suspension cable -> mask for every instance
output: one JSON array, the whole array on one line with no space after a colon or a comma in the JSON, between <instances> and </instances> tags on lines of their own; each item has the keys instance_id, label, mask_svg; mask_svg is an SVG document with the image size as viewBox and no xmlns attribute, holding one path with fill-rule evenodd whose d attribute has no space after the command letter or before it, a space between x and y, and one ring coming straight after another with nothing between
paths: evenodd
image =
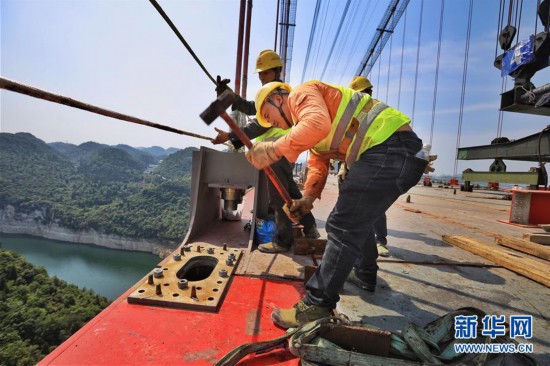
<instances>
[{"instance_id":1,"label":"suspension cable","mask_svg":"<svg viewBox=\"0 0 550 366\"><path fill-rule=\"evenodd\" d=\"M323 78L329 63L340 33L343 24L346 19L347 14L351 0L347 0L341 19L339 24L332 44L328 55L327 58L326 62L322 71L320 79L322 80Z\"/></svg>"},{"instance_id":2,"label":"suspension cable","mask_svg":"<svg viewBox=\"0 0 550 366\"><path fill-rule=\"evenodd\" d=\"M537 34L538 18L538 13L539 12L535 11L535 30L534 34ZM537 4L536 9L540 9L540 0L537 0ZM550 12L550 6L549 8L549 14Z\"/></svg>"},{"instance_id":3,"label":"suspension cable","mask_svg":"<svg viewBox=\"0 0 550 366\"><path fill-rule=\"evenodd\" d=\"M380 56L378 59L378 72L377 81L376 94L376 98L379 99L380 81L381 68L382 58L382 53L381 51Z\"/></svg>"},{"instance_id":4,"label":"suspension cable","mask_svg":"<svg viewBox=\"0 0 550 366\"><path fill-rule=\"evenodd\" d=\"M388 103L390 81L391 65L392 50L393 38L393 32L390 36L389 56L388 63L387 83L386 93L386 97L385 102Z\"/></svg>"},{"instance_id":5,"label":"suspension cable","mask_svg":"<svg viewBox=\"0 0 550 366\"><path fill-rule=\"evenodd\" d=\"M461 133L463 121L463 115L465 98L466 88L467 74L469 54L469 50L471 34L471 29L473 9L473 0L470 0L469 3L468 20L465 50L464 59L462 85L460 107L459 116L459 120L457 130L456 151L458 152L461 140ZM458 168L458 153L455 157L454 170L453 177L456 177Z\"/></svg>"},{"instance_id":6,"label":"suspension cable","mask_svg":"<svg viewBox=\"0 0 550 366\"><path fill-rule=\"evenodd\" d=\"M520 2L519 10L519 12L516 5L516 21L517 35L516 44L520 43L519 42L519 38L521 23L522 18L523 0L521 0L521 2L518 1L519 4Z\"/></svg>"},{"instance_id":7,"label":"suspension cable","mask_svg":"<svg viewBox=\"0 0 550 366\"><path fill-rule=\"evenodd\" d=\"M497 127L497 138L500 138L502 133L503 124L503 120L504 114L502 108L499 112L499 115ZM505 91L507 87L508 75L506 75L503 79L501 85L501 95Z\"/></svg>"},{"instance_id":8,"label":"suspension cable","mask_svg":"<svg viewBox=\"0 0 550 366\"><path fill-rule=\"evenodd\" d=\"M441 9L440 20L439 35L436 66L434 92L432 112L432 117L430 135L430 145L432 145L433 139L433 134L435 122L435 113L437 98L438 79L439 73L440 60L440 56L442 36L443 26L444 6L445 0L441 0Z\"/></svg>"},{"instance_id":9,"label":"suspension cable","mask_svg":"<svg viewBox=\"0 0 550 366\"><path fill-rule=\"evenodd\" d=\"M216 81L207 70L200 60L196 55L190 46L186 41L173 23L168 16L163 10L156 0L150 0L151 3L156 9L170 27L186 48L201 68L213 83L217 85Z\"/></svg>"},{"instance_id":10,"label":"suspension cable","mask_svg":"<svg viewBox=\"0 0 550 366\"><path fill-rule=\"evenodd\" d=\"M346 57L345 56L346 62L339 83L342 84L343 77L348 75L347 70L351 61L353 57L352 56L356 49L353 45L362 44L362 40L366 32L356 32L356 35L352 43L352 46L349 51ZM370 9L370 7L373 2L361 2L361 4L366 3L366 7L361 17L361 22L358 29L364 29L365 23L369 24L372 17L374 13L375 8L372 9L369 16L367 16Z\"/></svg>"},{"instance_id":11,"label":"suspension cable","mask_svg":"<svg viewBox=\"0 0 550 366\"><path fill-rule=\"evenodd\" d=\"M308 45L305 58L303 70L302 74L301 83L303 83L307 70L310 54L311 49L315 32L317 25L317 23L321 1L322 0L317 0L316 3L310 34Z\"/></svg>"},{"instance_id":12,"label":"suspension cable","mask_svg":"<svg viewBox=\"0 0 550 366\"><path fill-rule=\"evenodd\" d=\"M319 54L321 49L323 37L324 32L326 23L327 23L326 19L329 11L330 1L331 0L326 0L325 2L326 6L324 6L324 11L325 9L323 21L321 23L321 32L319 37L318 38L319 42L317 42L317 48L312 70L312 75L315 75L315 72L317 68L317 63L319 58ZM321 9L321 13L323 13L323 9ZM315 76L312 77L315 78Z\"/></svg>"},{"instance_id":13,"label":"suspension cable","mask_svg":"<svg viewBox=\"0 0 550 366\"><path fill-rule=\"evenodd\" d=\"M498 20L497 31L495 47L495 51L494 58L496 59L498 51L499 41L499 36L503 21L504 1L506 0L501 0L499 7L499 13Z\"/></svg>"},{"instance_id":14,"label":"suspension cable","mask_svg":"<svg viewBox=\"0 0 550 366\"><path fill-rule=\"evenodd\" d=\"M211 138L206 136L184 131L167 126L148 121L102 108L76 100L71 98L56 94L27 85L15 81L0 77L0 89L6 89L18 93L60 104L88 111L94 113L117 119L129 122L147 126L183 135L194 137L211 141Z\"/></svg>"},{"instance_id":15,"label":"suspension cable","mask_svg":"<svg viewBox=\"0 0 550 366\"><path fill-rule=\"evenodd\" d=\"M424 0L421 0L420 13L419 29L418 36L417 50L416 61L416 68L414 86L413 104L412 111L412 115L411 126L414 124L415 116L416 99L417 93L418 69L419 67L420 44L421 38L422 23L423 17L423 10Z\"/></svg>"},{"instance_id":16,"label":"suspension cable","mask_svg":"<svg viewBox=\"0 0 550 366\"><path fill-rule=\"evenodd\" d=\"M403 33L402 45L401 54L400 69L399 84L398 101L397 106L398 111L400 108L401 93L402 81L403 68L404 48L405 41L406 27L407 15L407 11L406 9L404 14Z\"/></svg>"}]
</instances>

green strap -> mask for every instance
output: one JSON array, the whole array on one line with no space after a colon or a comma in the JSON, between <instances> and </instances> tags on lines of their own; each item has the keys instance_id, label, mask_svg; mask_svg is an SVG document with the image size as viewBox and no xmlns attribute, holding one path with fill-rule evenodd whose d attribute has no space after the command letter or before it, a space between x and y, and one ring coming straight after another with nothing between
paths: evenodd
<instances>
[{"instance_id":1,"label":"green strap","mask_svg":"<svg viewBox=\"0 0 550 366\"><path fill-rule=\"evenodd\" d=\"M239 361L247 355L253 353L259 353L264 352L284 346L286 344L286 340L294 334L299 328L289 330L285 335L270 340L258 342L254 342L242 345L234 349L228 353L216 362L215 366L233 366Z\"/></svg>"}]
</instances>

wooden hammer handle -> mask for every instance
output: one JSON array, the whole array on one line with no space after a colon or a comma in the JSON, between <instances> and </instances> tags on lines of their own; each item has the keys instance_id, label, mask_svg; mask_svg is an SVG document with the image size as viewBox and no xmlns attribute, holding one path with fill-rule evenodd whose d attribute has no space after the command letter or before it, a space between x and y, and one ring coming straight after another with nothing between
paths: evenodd
<instances>
[{"instance_id":1,"label":"wooden hammer handle","mask_svg":"<svg viewBox=\"0 0 550 366\"><path fill-rule=\"evenodd\" d=\"M283 199L289 208L292 204L292 200L289 194L285 188L282 184L279 179L270 166L263 169L264 171ZM220 116L224 119L231 129L248 149L251 149L253 145L249 138L228 114L224 110Z\"/></svg>"}]
</instances>

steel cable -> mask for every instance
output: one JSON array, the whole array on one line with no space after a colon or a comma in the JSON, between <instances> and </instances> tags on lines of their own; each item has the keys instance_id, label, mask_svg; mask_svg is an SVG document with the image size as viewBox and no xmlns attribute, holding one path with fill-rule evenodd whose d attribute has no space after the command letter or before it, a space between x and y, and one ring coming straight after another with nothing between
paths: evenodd
<instances>
[{"instance_id":1,"label":"steel cable","mask_svg":"<svg viewBox=\"0 0 550 366\"><path fill-rule=\"evenodd\" d=\"M121 120L151 127L179 134L203 139L211 141L211 138L206 136L184 131L138 118L109 110L79 101L71 98L56 94L27 85L15 81L0 77L0 89L8 90L33 97L64 105Z\"/></svg>"},{"instance_id":2,"label":"steel cable","mask_svg":"<svg viewBox=\"0 0 550 366\"><path fill-rule=\"evenodd\" d=\"M460 145L461 139L461 133L463 121L463 116L465 96L466 88L467 74L469 54L469 50L471 34L471 29L473 9L473 0L470 0L469 3L468 20L465 50L463 70L461 97L460 105L459 120L457 130L456 150L457 152ZM456 177L458 168L458 154L455 158L453 177Z\"/></svg>"},{"instance_id":3,"label":"steel cable","mask_svg":"<svg viewBox=\"0 0 550 366\"><path fill-rule=\"evenodd\" d=\"M163 18L183 44L201 68L210 79L213 83L217 85L216 81L206 69L200 60L196 55L190 46L186 41L173 23L168 16L161 7L155 0L149 0L151 3Z\"/></svg>"},{"instance_id":4,"label":"steel cable","mask_svg":"<svg viewBox=\"0 0 550 366\"><path fill-rule=\"evenodd\" d=\"M432 117L430 133L430 145L432 145L433 139L433 134L435 122L435 114L437 99L438 80L439 76L440 56L442 36L443 26L444 8L444 4L445 0L441 0L441 10L440 19L439 34L437 55L436 64L435 81L433 101L432 112Z\"/></svg>"},{"instance_id":5,"label":"steel cable","mask_svg":"<svg viewBox=\"0 0 550 366\"><path fill-rule=\"evenodd\" d=\"M400 72L399 80L398 97L397 109L399 110L400 108L401 93L402 81L403 68L404 48L406 31L407 11L406 9L404 15L403 30L402 47L401 51Z\"/></svg>"},{"instance_id":6,"label":"steel cable","mask_svg":"<svg viewBox=\"0 0 550 366\"><path fill-rule=\"evenodd\" d=\"M413 102L411 126L414 124L415 118L416 99L417 93L418 70L419 66L420 43L421 39L421 34L423 18L423 10L424 0L421 0L420 12L420 16L418 36L417 50L416 61L416 68L414 86Z\"/></svg>"},{"instance_id":7,"label":"steel cable","mask_svg":"<svg viewBox=\"0 0 550 366\"><path fill-rule=\"evenodd\" d=\"M389 99L388 101L389 95L390 80L391 66L392 51L393 37L393 32L390 38L389 54L388 63L387 81L386 96L385 102L388 103L389 103Z\"/></svg>"},{"instance_id":8,"label":"steel cable","mask_svg":"<svg viewBox=\"0 0 550 366\"><path fill-rule=\"evenodd\" d=\"M308 45L305 58L303 70L302 74L301 83L303 83L305 78L309 61L311 48L312 48L313 41L315 34L319 12L321 1L322 0L317 0L312 23Z\"/></svg>"}]
</instances>

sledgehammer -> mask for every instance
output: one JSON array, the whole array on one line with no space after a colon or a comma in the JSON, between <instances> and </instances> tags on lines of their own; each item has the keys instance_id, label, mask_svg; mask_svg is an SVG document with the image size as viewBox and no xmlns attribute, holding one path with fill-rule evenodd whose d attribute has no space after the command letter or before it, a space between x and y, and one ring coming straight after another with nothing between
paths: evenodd
<instances>
[{"instance_id":1,"label":"sledgehammer","mask_svg":"<svg viewBox=\"0 0 550 366\"><path fill-rule=\"evenodd\" d=\"M251 149L253 145L249 138L229 115L225 112L227 108L233 104L236 99L234 94L230 91L226 90L213 102L210 105L205 111L200 114L200 116L207 125L210 125L218 116L224 119L231 129L248 149ZM266 174L285 202L288 208L292 206L292 199L270 166L263 169Z\"/></svg>"}]
</instances>

